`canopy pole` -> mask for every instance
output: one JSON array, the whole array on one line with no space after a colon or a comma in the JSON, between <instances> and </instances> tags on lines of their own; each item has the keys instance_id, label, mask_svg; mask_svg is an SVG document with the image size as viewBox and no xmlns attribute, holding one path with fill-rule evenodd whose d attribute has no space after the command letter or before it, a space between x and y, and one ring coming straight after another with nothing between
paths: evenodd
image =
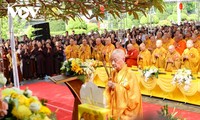
<instances>
[{"instance_id":1,"label":"canopy pole","mask_svg":"<svg viewBox=\"0 0 200 120\"><path fill-rule=\"evenodd\" d=\"M13 19L10 13L8 11L8 17L9 31L10 39L11 47L12 61L13 75L14 82L14 86L18 88L20 87L19 83L19 79L17 65L16 53L15 44L14 36L13 25Z\"/></svg>"}]
</instances>

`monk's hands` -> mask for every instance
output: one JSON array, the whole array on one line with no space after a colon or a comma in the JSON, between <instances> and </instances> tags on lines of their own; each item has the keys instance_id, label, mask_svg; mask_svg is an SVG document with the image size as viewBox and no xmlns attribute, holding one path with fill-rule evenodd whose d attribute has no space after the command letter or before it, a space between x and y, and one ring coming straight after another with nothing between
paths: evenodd
<instances>
[{"instance_id":1,"label":"monk's hands","mask_svg":"<svg viewBox=\"0 0 200 120\"><path fill-rule=\"evenodd\" d=\"M127 58L130 56L127 54L124 56Z\"/></svg>"},{"instance_id":2,"label":"monk's hands","mask_svg":"<svg viewBox=\"0 0 200 120\"><path fill-rule=\"evenodd\" d=\"M143 59L143 56L141 55L137 56L140 58L138 59Z\"/></svg>"},{"instance_id":3,"label":"monk's hands","mask_svg":"<svg viewBox=\"0 0 200 120\"><path fill-rule=\"evenodd\" d=\"M183 59L188 59L188 56L184 56Z\"/></svg>"},{"instance_id":4,"label":"monk's hands","mask_svg":"<svg viewBox=\"0 0 200 120\"><path fill-rule=\"evenodd\" d=\"M115 87L115 83L111 81L108 81L108 87L114 89Z\"/></svg>"},{"instance_id":5,"label":"monk's hands","mask_svg":"<svg viewBox=\"0 0 200 120\"><path fill-rule=\"evenodd\" d=\"M175 62L171 59L173 58L169 58L167 62L171 63Z\"/></svg>"},{"instance_id":6,"label":"monk's hands","mask_svg":"<svg viewBox=\"0 0 200 120\"><path fill-rule=\"evenodd\" d=\"M153 55L157 58L159 58L159 54L157 54Z\"/></svg>"}]
</instances>

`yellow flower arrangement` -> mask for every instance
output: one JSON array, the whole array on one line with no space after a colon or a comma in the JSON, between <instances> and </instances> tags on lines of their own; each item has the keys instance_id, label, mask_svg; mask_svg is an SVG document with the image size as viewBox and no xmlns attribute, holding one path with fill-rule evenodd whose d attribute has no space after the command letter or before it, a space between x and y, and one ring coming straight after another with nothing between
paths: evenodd
<instances>
[{"instance_id":1,"label":"yellow flower arrangement","mask_svg":"<svg viewBox=\"0 0 200 120\"><path fill-rule=\"evenodd\" d=\"M70 59L65 61L62 66L61 69L61 71L67 75L68 76L78 76L80 80L84 81L86 76L87 78L91 79L90 78L89 76L93 76L91 75L93 74L95 69L94 68L95 64L96 66L96 61L88 59L87 61L86 59L84 63L81 59L77 58L72 58Z\"/></svg>"},{"instance_id":2,"label":"yellow flower arrangement","mask_svg":"<svg viewBox=\"0 0 200 120\"><path fill-rule=\"evenodd\" d=\"M4 119L8 119L25 120L56 120L56 118L48 118L50 117L52 113L49 108L48 108L43 104L40 102L36 96L32 96L32 91L28 90L29 89L23 90L22 90L15 88L7 88L1 91L2 96L2 100L3 100L8 104L9 108L7 111L7 115L4 116Z\"/></svg>"}]
</instances>

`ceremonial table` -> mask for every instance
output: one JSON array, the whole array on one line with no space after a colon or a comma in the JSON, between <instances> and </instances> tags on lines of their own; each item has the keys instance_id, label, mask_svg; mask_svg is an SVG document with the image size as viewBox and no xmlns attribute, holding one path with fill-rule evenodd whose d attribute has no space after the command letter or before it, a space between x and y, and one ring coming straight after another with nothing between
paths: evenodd
<instances>
[{"instance_id":1,"label":"ceremonial table","mask_svg":"<svg viewBox=\"0 0 200 120\"><path fill-rule=\"evenodd\" d=\"M144 77L142 76L142 72L137 70L138 71L134 70L136 71L133 71L137 77L137 79L139 83L141 91L142 94L145 95L157 97L181 102L188 103L196 105L200 105L200 98L199 100L200 92L200 79L196 76L198 75L194 75L195 80L192 80L189 90L184 90L184 86L182 85L173 85L172 82L173 76L171 72L166 72L158 75L158 78L149 79L146 83L144 80ZM105 68L97 68L94 80L94 83L99 86L105 87L105 86L107 83L107 75L104 69Z\"/></svg>"},{"instance_id":2,"label":"ceremonial table","mask_svg":"<svg viewBox=\"0 0 200 120\"><path fill-rule=\"evenodd\" d=\"M74 106L73 111L72 120L78 120L78 105L81 104L80 94L80 90L83 83L83 82L76 77L68 77L64 75L57 75L59 76L50 77L49 79L55 83L58 84L65 83L66 85L70 90L74 97Z\"/></svg>"}]
</instances>

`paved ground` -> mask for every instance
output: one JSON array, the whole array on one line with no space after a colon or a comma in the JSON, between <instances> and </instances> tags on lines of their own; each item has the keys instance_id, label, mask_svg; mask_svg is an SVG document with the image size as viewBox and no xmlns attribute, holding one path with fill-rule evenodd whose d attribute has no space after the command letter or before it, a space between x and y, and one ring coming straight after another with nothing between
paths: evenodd
<instances>
[{"instance_id":1,"label":"paved ground","mask_svg":"<svg viewBox=\"0 0 200 120\"><path fill-rule=\"evenodd\" d=\"M190 104L179 102L168 100L167 99L163 100L162 98L158 98L147 96L142 95L144 96L142 96L143 102L146 102L159 105L163 106L167 104L168 104L168 106L173 108L174 107L178 109L185 110L189 111L194 112L200 113L200 106ZM46 81L50 82L50 80L46 79L44 80L28 80L23 82L22 85L25 84L30 84L35 83L41 81ZM63 85L65 85L64 83Z\"/></svg>"}]
</instances>

